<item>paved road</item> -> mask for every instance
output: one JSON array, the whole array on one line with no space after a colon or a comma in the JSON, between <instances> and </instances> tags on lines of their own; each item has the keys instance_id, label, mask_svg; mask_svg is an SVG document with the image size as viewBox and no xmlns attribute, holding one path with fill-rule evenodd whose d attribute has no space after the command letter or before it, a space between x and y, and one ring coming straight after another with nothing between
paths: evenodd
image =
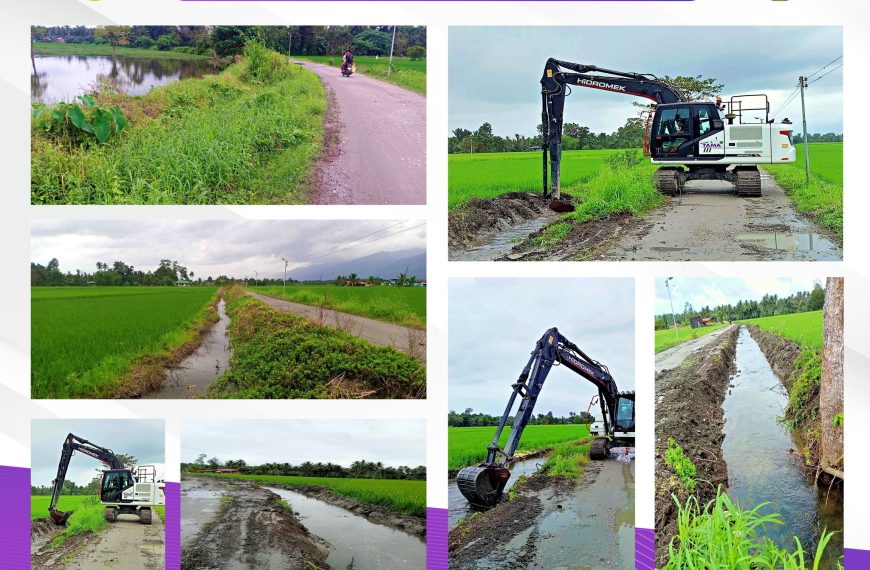
<instances>
[{"instance_id":1,"label":"paved road","mask_svg":"<svg viewBox=\"0 0 870 570\"><path fill-rule=\"evenodd\" d=\"M326 121L326 147L317 167L315 178L318 185L317 203L328 204L426 204L426 100L424 96L397 86L359 74L344 78L338 68L305 61L296 61L301 65L317 74L328 91L330 103Z\"/></svg>"},{"instance_id":2,"label":"paved road","mask_svg":"<svg viewBox=\"0 0 870 570\"><path fill-rule=\"evenodd\" d=\"M660 352L655 355L655 371L658 373L664 370L675 368L681 365L686 357L707 345L732 327L725 327L704 335L696 339L687 341Z\"/></svg>"},{"instance_id":3,"label":"paved road","mask_svg":"<svg viewBox=\"0 0 870 570\"><path fill-rule=\"evenodd\" d=\"M411 355L423 362L426 360L426 334L423 330L394 324L314 306L296 303L247 291L248 294L278 311L295 313L317 323L339 329L379 346L389 346Z\"/></svg>"},{"instance_id":4,"label":"paved road","mask_svg":"<svg viewBox=\"0 0 870 570\"><path fill-rule=\"evenodd\" d=\"M842 248L824 232L797 213L791 201L768 173L762 172L762 198L739 198L733 195L733 188L730 184L717 181L698 181L687 184L684 194L670 199L663 207L628 225L599 258L606 260L728 261L749 260L842 260Z\"/></svg>"}]
</instances>

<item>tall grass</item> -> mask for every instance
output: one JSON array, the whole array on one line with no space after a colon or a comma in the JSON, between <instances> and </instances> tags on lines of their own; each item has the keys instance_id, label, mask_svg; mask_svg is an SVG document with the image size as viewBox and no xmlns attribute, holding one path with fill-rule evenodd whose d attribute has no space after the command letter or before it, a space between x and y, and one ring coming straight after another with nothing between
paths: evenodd
<instances>
[{"instance_id":1,"label":"tall grass","mask_svg":"<svg viewBox=\"0 0 870 570\"><path fill-rule=\"evenodd\" d=\"M156 88L141 97L112 93L97 94L98 101L120 106L132 124L115 143L71 148L42 136L39 123L33 125L31 134L31 199L34 204L221 204L305 202L309 192L305 185L310 165L322 146L322 121L326 103L325 92L314 74L254 46L246 58L217 75L182 80Z\"/></svg>"},{"instance_id":2,"label":"tall grass","mask_svg":"<svg viewBox=\"0 0 870 570\"><path fill-rule=\"evenodd\" d=\"M252 291L306 305L319 306L374 319L408 326L425 327L426 317L426 287L401 287L387 286L349 287L330 285L293 285L286 288L279 286L270 286L250 288Z\"/></svg>"},{"instance_id":3,"label":"tall grass","mask_svg":"<svg viewBox=\"0 0 870 570\"><path fill-rule=\"evenodd\" d=\"M556 445L548 457L542 468L542 471L552 476L557 476L575 479L581 475L590 458L589 457L590 448L589 444L579 444L571 442Z\"/></svg>"},{"instance_id":4,"label":"tall grass","mask_svg":"<svg viewBox=\"0 0 870 570\"><path fill-rule=\"evenodd\" d=\"M252 480L264 486L277 485L292 487L323 487L328 488L339 494L370 504L386 506L414 516L424 516L426 511L426 481L416 480L365 479L262 475L230 474L200 474L200 475L220 478Z\"/></svg>"},{"instance_id":5,"label":"tall grass","mask_svg":"<svg viewBox=\"0 0 870 570\"><path fill-rule=\"evenodd\" d=\"M169 350L191 338L190 328L208 310L207 305L216 293L216 288L197 287L35 287L31 289L31 389L33 398L105 397L110 395L137 360L147 355Z\"/></svg>"},{"instance_id":6,"label":"tall grass","mask_svg":"<svg viewBox=\"0 0 870 570\"><path fill-rule=\"evenodd\" d=\"M744 320L740 323L755 325L764 330L793 341L805 348L822 349L823 341L823 311L818 311L806 312Z\"/></svg>"},{"instance_id":7,"label":"tall grass","mask_svg":"<svg viewBox=\"0 0 870 570\"><path fill-rule=\"evenodd\" d=\"M819 569L824 551L832 536L831 532L823 531L813 559L809 560L797 536L794 552L789 552L777 547L775 543L764 535L765 529L770 526L784 524L781 515L774 513L762 514L768 504L764 503L747 510L734 503L720 488L714 500L702 508L695 497L691 495L683 505L674 497L678 510L678 533L669 546L669 560L663 570L716 569L760 569L805 570L808 566L815 570Z\"/></svg>"},{"instance_id":8,"label":"tall grass","mask_svg":"<svg viewBox=\"0 0 870 570\"><path fill-rule=\"evenodd\" d=\"M389 57L361 56L355 56L354 61L357 67L357 72L380 80L389 82L422 94L426 94L426 59L412 60L408 58L393 57L393 72L388 75ZM306 56L291 56L295 59L307 60L335 67L338 74L343 57L339 55L333 56Z\"/></svg>"},{"instance_id":9,"label":"tall grass","mask_svg":"<svg viewBox=\"0 0 870 570\"><path fill-rule=\"evenodd\" d=\"M479 463L486 458L487 448L495 433L497 427L448 427L448 469L457 469ZM568 442L577 442L589 436L588 431L585 424L566 424L564 425L531 425L526 427L520 440L518 451L529 452L550 448L558 444ZM498 444L503 447L506 443L510 430L509 426L503 432Z\"/></svg>"}]
</instances>

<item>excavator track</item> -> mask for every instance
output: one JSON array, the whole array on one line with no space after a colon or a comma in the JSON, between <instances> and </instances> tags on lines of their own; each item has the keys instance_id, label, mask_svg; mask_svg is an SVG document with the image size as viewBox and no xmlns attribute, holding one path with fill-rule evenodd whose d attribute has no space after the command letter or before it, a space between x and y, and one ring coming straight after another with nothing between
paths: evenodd
<instances>
[{"instance_id":1,"label":"excavator track","mask_svg":"<svg viewBox=\"0 0 870 570\"><path fill-rule=\"evenodd\" d=\"M682 193L683 184L678 170L673 168L661 168L656 171L655 178L655 182L657 190L664 195L675 196Z\"/></svg>"},{"instance_id":2,"label":"excavator track","mask_svg":"<svg viewBox=\"0 0 870 570\"><path fill-rule=\"evenodd\" d=\"M505 486L510 476L509 470L502 467L466 467L460 471L457 477L457 485L460 491L472 506L479 510L487 510L497 505L501 498Z\"/></svg>"},{"instance_id":3,"label":"excavator track","mask_svg":"<svg viewBox=\"0 0 870 570\"><path fill-rule=\"evenodd\" d=\"M741 197L761 197L761 177L760 172L756 169L740 169L736 171L736 194Z\"/></svg>"}]
</instances>

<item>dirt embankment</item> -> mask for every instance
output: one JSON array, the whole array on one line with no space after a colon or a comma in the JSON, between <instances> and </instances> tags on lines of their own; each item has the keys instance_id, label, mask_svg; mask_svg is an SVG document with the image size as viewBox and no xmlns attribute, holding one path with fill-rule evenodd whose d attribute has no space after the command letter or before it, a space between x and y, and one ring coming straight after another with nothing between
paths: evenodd
<instances>
[{"instance_id":1,"label":"dirt embankment","mask_svg":"<svg viewBox=\"0 0 870 570\"><path fill-rule=\"evenodd\" d=\"M510 192L494 198L488 199L475 198L448 214L449 248L464 249L482 241L496 233L506 230L516 223L538 217L548 211L548 201L539 194L520 192Z\"/></svg>"},{"instance_id":2,"label":"dirt embankment","mask_svg":"<svg viewBox=\"0 0 870 570\"><path fill-rule=\"evenodd\" d=\"M546 227L529 235L527 239L515 246L512 253L500 259L502 261L576 261L596 259L634 218L627 212L622 212L600 220L593 220L572 225L565 238L554 244L547 246L537 246L537 239L546 231Z\"/></svg>"},{"instance_id":3,"label":"dirt embankment","mask_svg":"<svg viewBox=\"0 0 870 570\"><path fill-rule=\"evenodd\" d=\"M341 495L327 488L312 486L298 487L270 483L270 486L287 489L338 507L367 518L369 522L393 528L418 537L425 541L426 535L426 523L424 518L407 515L387 507L360 502L352 498Z\"/></svg>"},{"instance_id":4,"label":"dirt embankment","mask_svg":"<svg viewBox=\"0 0 870 570\"><path fill-rule=\"evenodd\" d=\"M724 416L722 405L726 396L733 370L739 327L733 326L707 346L687 358L680 367L662 371L656 375L656 457L655 461L656 487L656 514L655 519L657 568L665 564L669 542L676 535L678 511L672 495L684 503L690 494L671 467L666 464L664 454L671 436L695 465L697 486L694 493L702 506L714 498L719 485L728 486L727 466L722 456Z\"/></svg>"},{"instance_id":5,"label":"dirt embankment","mask_svg":"<svg viewBox=\"0 0 870 570\"><path fill-rule=\"evenodd\" d=\"M325 561L328 554L327 548L309 533L293 512L279 504L279 496L253 482L241 480L223 481L209 479L209 486L224 493L219 511L212 520L204 525L182 552L181 568L185 570L249 568L275 568L309 570L312 566L324 569L330 568Z\"/></svg>"},{"instance_id":6,"label":"dirt embankment","mask_svg":"<svg viewBox=\"0 0 870 570\"><path fill-rule=\"evenodd\" d=\"M764 331L753 325L748 325L748 329L752 337L760 347L772 369L783 385L787 390L791 390L794 383L795 364L802 353L800 346L795 343L776 334Z\"/></svg>"}]
</instances>

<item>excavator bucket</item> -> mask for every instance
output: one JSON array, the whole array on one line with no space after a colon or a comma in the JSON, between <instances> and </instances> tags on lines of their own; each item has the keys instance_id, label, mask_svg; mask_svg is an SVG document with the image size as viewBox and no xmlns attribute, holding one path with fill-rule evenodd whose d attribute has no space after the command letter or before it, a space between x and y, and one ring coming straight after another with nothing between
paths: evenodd
<instances>
[{"instance_id":1,"label":"excavator bucket","mask_svg":"<svg viewBox=\"0 0 870 570\"><path fill-rule=\"evenodd\" d=\"M57 525L64 525L71 515L73 511L64 512L56 510L50 510L50 516L52 521Z\"/></svg>"},{"instance_id":2,"label":"excavator bucket","mask_svg":"<svg viewBox=\"0 0 870 570\"><path fill-rule=\"evenodd\" d=\"M510 471L503 467L487 467L468 467L461 470L457 476L457 484L461 492L474 509L487 510L497 505L501 498L503 491L510 476Z\"/></svg>"},{"instance_id":3,"label":"excavator bucket","mask_svg":"<svg viewBox=\"0 0 870 570\"><path fill-rule=\"evenodd\" d=\"M554 198L550 201L549 206L550 209L558 213L567 213L575 211L575 207L572 203L570 199L559 198L559 199Z\"/></svg>"}]
</instances>

